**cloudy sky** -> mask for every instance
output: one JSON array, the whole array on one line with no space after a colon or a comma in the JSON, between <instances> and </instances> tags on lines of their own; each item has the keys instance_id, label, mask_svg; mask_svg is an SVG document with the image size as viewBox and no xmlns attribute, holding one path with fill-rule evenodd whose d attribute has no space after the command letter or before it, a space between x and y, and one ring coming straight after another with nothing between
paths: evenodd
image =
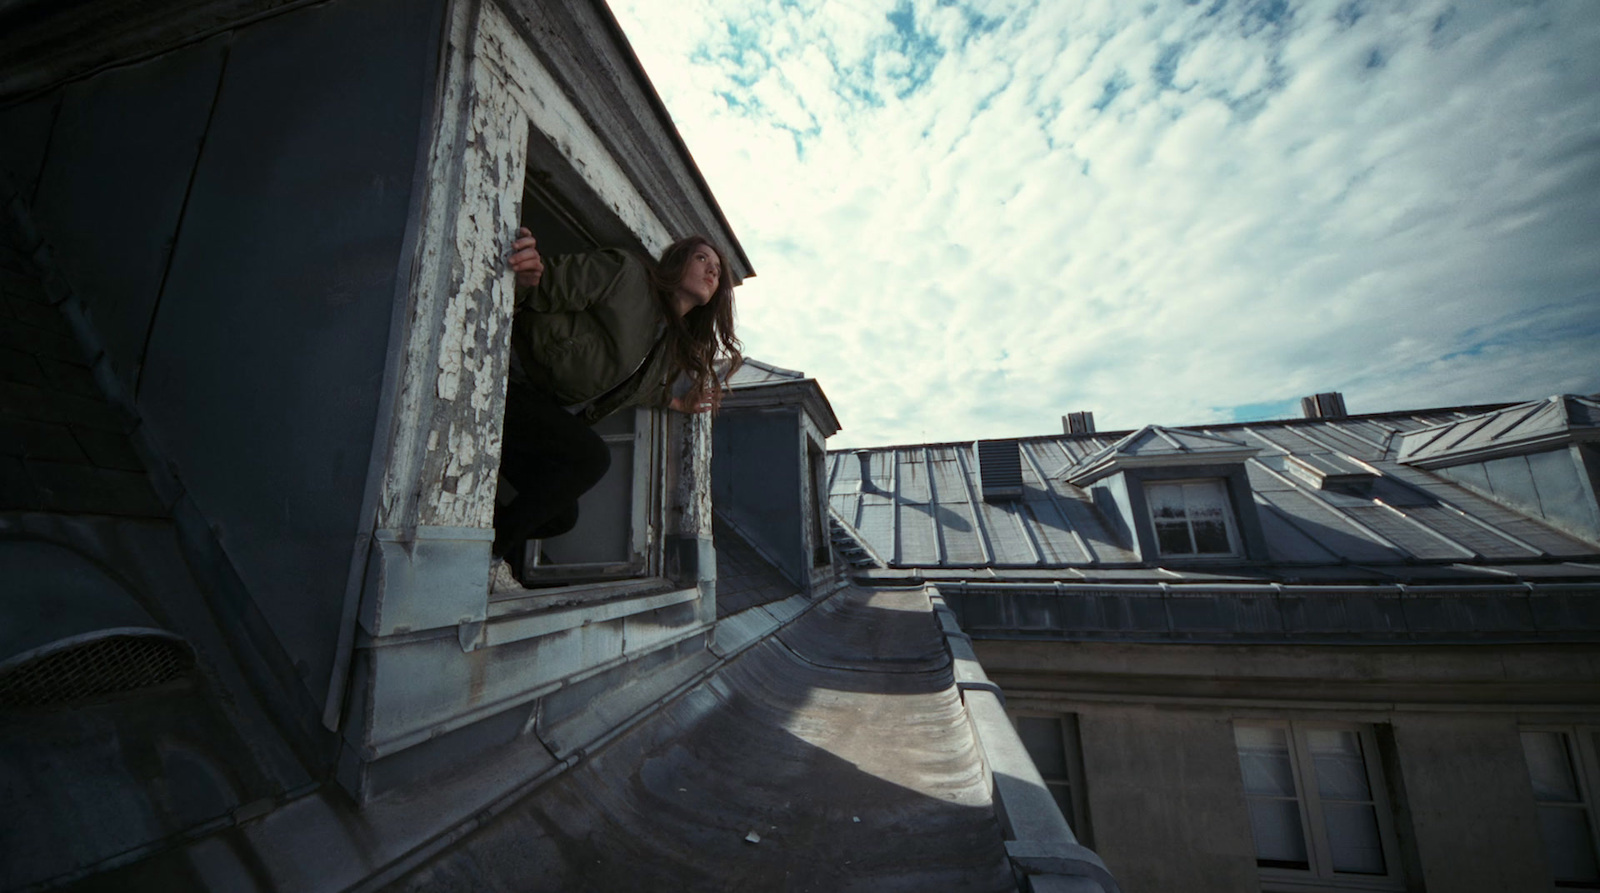
<instances>
[{"instance_id":1,"label":"cloudy sky","mask_svg":"<svg viewBox=\"0 0 1600 893\"><path fill-rule=\"evenodd\" d=\"M759 274L738 290L740 333L751 356L818 377L845 427L830 447L1054 433L1066 411L1093 410L1099 429L1297 416L1300 395L1339 389L1353 413L1600 391L1600 2L1485 0L1052 0L967 3L954 0L613 0L611 4Z\"/></svg>"}]
</instances>

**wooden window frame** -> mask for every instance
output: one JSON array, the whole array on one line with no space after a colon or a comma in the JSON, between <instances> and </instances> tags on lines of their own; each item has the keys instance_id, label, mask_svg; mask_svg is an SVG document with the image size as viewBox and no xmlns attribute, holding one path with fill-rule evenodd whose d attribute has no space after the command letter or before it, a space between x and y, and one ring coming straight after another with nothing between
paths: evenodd
<instances>
[{"instance_id":1,"label":"wooden window frame","mask_svg":"<svg viewBox=\"0 0 1600 893\"><path fill-rule=\"evenodd\" d=\"M535 560L543 544L538 538L528 540L524 569L524 582L531 587L578 583L604 583L656 576L662 574L661 533L665 526L663 488L666 448L666 411L636 406L632 432L601 435L606 444L632 443L629 556L621 562L591 562L542 565Z\"/></svg>"},{"instance_id":2,"label":"wooden window frame","mask_svg":"<svg viewBox=\"0 0 1600 893\"><path fill-rule=\"evenodd\" d=\"M1279 719L1234 719L1234 727L1279 728L1287 733L1297 803L1310 866L1304 870L1265 866L1258 867L1264 893L1341 893L1354 890L1403 891L1407 889L1393 810L1373 727L1369 724ZM1377 818L1380 843L1387 873L1381 876L1334 872L1326 827L1305 732L1312 729L1355 732L1359 737L1367 780Z\"/></svg>"}]
</instances>

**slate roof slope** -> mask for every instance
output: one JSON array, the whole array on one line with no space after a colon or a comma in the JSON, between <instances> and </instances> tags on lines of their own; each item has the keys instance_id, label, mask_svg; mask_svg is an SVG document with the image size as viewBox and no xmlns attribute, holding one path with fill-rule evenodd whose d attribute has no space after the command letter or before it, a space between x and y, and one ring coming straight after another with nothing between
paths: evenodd
<instances>
[{"instance_id":1,"label":"slate roof slope","mask_svg":"<svg viewBox=\"0 0 1600 893\"><path fill-rule=\"evenodd\" d=\"M798 592L799 588L789 581L731 526L720 518L714 518L713 529L717 560L717 614L719 619L752 607L783 599Z\"/></svg>"},{"instance_id":2,"label":"slate roof slope","mask_svg":"<svg viewBox=\"0 0 1600 893\"><path fill-rule=\"evenodd\" d=\"M927 598L923 591L848 589L831 597L615 742L395 885L395 889L642 890L997 891L1015 889L984 772Z\"/></svg>"},{"instance_id":3,"label":"slate roof slope","mask_svg":"<svg viewBox=\"0 0 1600 893\"><path fill-rule=\"evenodd\" d=\"M806 377L803 372L785 369L751 358L747 358L728 380L729 385L735 388L776 382L799 381Z\"/></svg>"},{"instance_id":4,"label":"slate roof slope","mask_svg":"<svg viewBox=\"0 0 1600 893\"><path fill-rule=\"evenodd\" d=\"M1115 535L1085 489L1067 481L1131 447L1178 449L1165 441L1238 444L1255 455L1243 459L1260 514L1271 562L1293 568L1322 568L1341 578L1414 578L1421 566L1437 577L1459 564L1462 573L1504 579L1505 565L1600 559L1600 545L1586 542L1483 497L1443 477L1399 461L1402 441L1413 432L1449 425L1484 413L1515 414L1519 408L1498 405L1376 414L1338 419L1291 420L1167 429L1120 432L1020 439L1024 488L1021 500L986 504L979 499L972 443L912 445L829 453L830 506L896 568L1050 569L1052 577L1114 579L1120 574L1175 580L1227 572L1211 564L1208 571L1173 569L1137 571L1138 557ZM1363 479L1367 492L1318 486L1319 479ZM1594 568L1574 567L1571 574L1590 578ZM1502 565L1501 571L1470 570L1480 565Z\"/></svg>"}]
</instances>

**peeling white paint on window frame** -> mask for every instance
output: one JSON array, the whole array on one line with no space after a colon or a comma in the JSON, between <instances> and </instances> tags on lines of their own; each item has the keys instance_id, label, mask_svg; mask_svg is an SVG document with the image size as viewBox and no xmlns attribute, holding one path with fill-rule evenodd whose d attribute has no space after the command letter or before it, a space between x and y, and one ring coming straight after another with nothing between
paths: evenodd
<instances>
[{"instance_id":1,"label":"peeling white paint on window frame","mask_svg":"<svg viewBox=\"0 0 1600 893\"><path fill-rule=\"evenodd\" d=\"M455 4L440 109L430 153L427 198L411 299L412 307L394 445L377 526L491 526L499 461L513 278L504 260L519 222L530 127L536 128L557 148L596 195L652 253L670 243L671 235L573 103L495 2Z\"/></svg>"}]
</instances>

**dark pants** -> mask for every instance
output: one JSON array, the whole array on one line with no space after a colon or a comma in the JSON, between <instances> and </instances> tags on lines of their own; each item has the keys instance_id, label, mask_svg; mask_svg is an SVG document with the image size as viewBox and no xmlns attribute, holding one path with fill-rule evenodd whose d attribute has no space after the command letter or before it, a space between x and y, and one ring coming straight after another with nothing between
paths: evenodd
<instances>
[{"instance_id":1,"label":"dark pants","mask_svg":"<svg viewBox=\"0 0 1600 893\"><path fill-rule=\"evenodd\" d=\"M552 537L571 530L578 520L578 498L598 483L611 465L610 451L603 439L579 418L567 412L549 394L513 385L508 390L502 437L501 473L518 492L512 503L495 508L493 555L510 559L514 569L521 573L521 543L530 538Z\"/></svg>"}]
</instances>

